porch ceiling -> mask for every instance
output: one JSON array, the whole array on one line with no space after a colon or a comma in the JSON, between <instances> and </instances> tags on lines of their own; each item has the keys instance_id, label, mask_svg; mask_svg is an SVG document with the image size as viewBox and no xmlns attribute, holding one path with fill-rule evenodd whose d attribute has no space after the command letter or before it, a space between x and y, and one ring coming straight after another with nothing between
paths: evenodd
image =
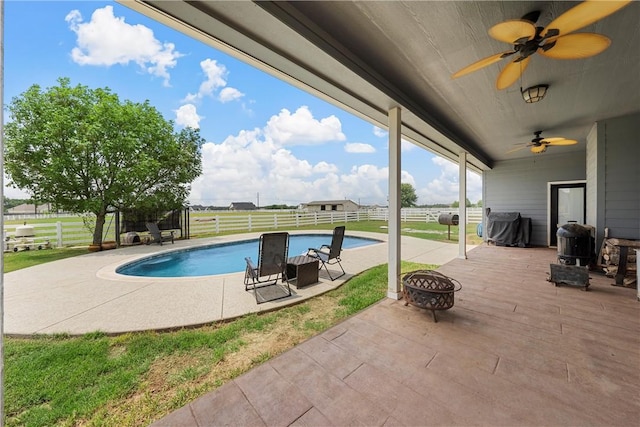
<instances>
[{"instance_id":1,"label":"porch ceiling","mask_svg":"<svg viewBox=\"0 0 640 427\"><path fill-rule=\"evenodd\" d=\"M455 80L449 76L462 67L492 54L508 50L510 46L488 36L487 29L501 21L518 18L531 11L542 11L537 25L545 26L576 3L540 1L497 1L279 2L233 2L122 0L124 4L210 44L352 112L381 127L386 127L388 109L395 106L402 107L403 134L405 138L440 155L455 160L461 148L469 153L468 160L472 169L488 169L497 161L534 155L525 149L508 154L515 144L530 142L534 131L542 130L545 137L561 136L579 140L579 145L555 148L557 152L585 151L585 139L594 122L640 111L640 24L640 2L634 2L622 10L579 31L603 34L612 39L611 47L595 57L579 60L553 60L535 54L522 78L522 87L545 83L550 85L547 97L537 104L527 104L521 99L519 82L504 91L495 90L495 79L507 60Z\"/></svg>"}]
</instances>

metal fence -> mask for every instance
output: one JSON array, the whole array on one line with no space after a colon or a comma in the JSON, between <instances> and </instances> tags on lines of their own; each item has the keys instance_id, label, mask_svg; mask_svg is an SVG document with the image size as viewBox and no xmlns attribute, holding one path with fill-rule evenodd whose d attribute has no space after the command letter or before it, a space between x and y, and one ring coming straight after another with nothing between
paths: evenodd
<instances>
[{"instance_id":1,"label":"metal fence","mask_svg":"<svg viewBox=\"0 0 640 427\"><path fill-rule=\"evenodd\" d=\"M296 210L251 211L239 212L207 212L190 214L189 228L190 236L199 236L223 233L246 232L261 230L280 229L287 230L316 225L376 220L388 222L389 212L385 207L348 212L329 211L325 212L307 212ZM58 247L85 246L92 242L92 234L82 221L74 222L65 221L47 222L36 222L45 218L23 216L20 223L4 225L4 250L34 249L52 246ZM458 214L458 209L427 209L412 208L401 210L401 222L416 222L437 223L440 214ZM482 221L482 208L467 208L467 223L478 223ZM35 236L31 237L16 237L16 228L20 227L24 222L33 227ZM109 220L105 226L104 242L116 240L115 226L108 226ZM5 222L15 218L5 217Z\"/></svg>"}]
</instances>

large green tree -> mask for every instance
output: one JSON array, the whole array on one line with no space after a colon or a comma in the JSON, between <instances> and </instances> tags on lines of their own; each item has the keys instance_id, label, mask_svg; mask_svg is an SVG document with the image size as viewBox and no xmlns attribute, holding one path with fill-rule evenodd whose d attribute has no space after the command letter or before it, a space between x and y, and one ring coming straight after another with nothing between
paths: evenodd
<instances>
[{"instance_id":1,"label":"large green tree","mask_svg":"<svg viewBox=\"0 0 640 427\"><path fill-rule=\"evenodd\" d=\"M407 183L401 183L401 207L415 207L417 202L417 196L414 188L411 184Z\"/></svg>"},{"instance_id":2,"label":"large green tree","mask_svg":"<svg viewBox=\"0 0 640 427\"><path fill-rule=\"evenodd\" d=\"M72 87L68 78L60 78L57 86L43 90L35 84L8 105L9 120L5 127L5 165L10 184L27 192L39 203L50 202L58 208L77 213L93 213L97 219L93 233L93 244L101 244L106 214L122 208L157 208L172 209L184 205L191 183L202 171L200 147L204 141L197 130L189 128L176 132L171 121L165 120L159 112L148 103L121 102L118 97L107 88L93 89L80 85Z\"/></svg>"}]
</instances>

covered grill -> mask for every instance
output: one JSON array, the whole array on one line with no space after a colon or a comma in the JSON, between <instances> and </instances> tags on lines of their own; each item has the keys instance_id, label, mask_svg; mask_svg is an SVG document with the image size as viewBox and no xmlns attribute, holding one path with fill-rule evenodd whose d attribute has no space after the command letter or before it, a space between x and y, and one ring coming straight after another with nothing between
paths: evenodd
<instances>
[{"instance_id":1,"label":"covered grill","mask_svg":"<svg viewBox=\"0 0 640 427\"><path fill-rule=\"evenodd\" d=\"M411 304L421 308L431 310L435 322L437 322L435 310L445 310L451 308L454 304L454 293L460 290L461 286L459 282L436 271L430 270L420 270L408 273L403 278L403 297L405 301L405 306Z\"/></svg>"},{"instance_id":2,"label":"covered grill","mask_svg":"<svg viewBox=\"0 0 640 427\"><path fill-rule=\"evenodd\" d=\"M562 264L587 266L592 262L594 250L594 241L591 235L590 228L574 223L570 223L561 226L557 231L557 240L558 262Z\"/></svg>"}]
</instances>

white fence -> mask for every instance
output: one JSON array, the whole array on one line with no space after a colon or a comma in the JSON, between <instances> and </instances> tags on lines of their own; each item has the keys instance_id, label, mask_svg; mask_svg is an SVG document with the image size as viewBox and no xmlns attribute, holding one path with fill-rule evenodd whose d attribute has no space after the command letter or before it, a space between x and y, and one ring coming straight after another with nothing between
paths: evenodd
<instances>
[{"instance_id":1,"label":"white fence","mask_svg":"<svg viewBox=\"0 0 640 427\"><path fill-rule=\"evenodd\" d=\"M374 220L388 221L389 213L384 207L375 209L364 209L353 212L330 211L326 212L307 212L295 210L283 210L240 212L213 212L190 215L189 231L192 236L276 229L287 230L323 224L343 223ZM31 238L14 238L16 230L22 223L4 226L4 250L11 250L16 244L33 243L34 248L47 243L55 247L74 246L85 246L91 243L92 235L82 222L49 222L35 223L39 218L20 218L34 228L35 237ZM458 214L458 209L427 209L412 208L401 210L401 222L414 222L437 223L440 214ZM467 208L467 223L478 223L482 221L482 208ZM103 238L104 241L116 240L115 227L108 220ZM5 221L11 218L5 216Z\"/></svg>"}]
</instances>

